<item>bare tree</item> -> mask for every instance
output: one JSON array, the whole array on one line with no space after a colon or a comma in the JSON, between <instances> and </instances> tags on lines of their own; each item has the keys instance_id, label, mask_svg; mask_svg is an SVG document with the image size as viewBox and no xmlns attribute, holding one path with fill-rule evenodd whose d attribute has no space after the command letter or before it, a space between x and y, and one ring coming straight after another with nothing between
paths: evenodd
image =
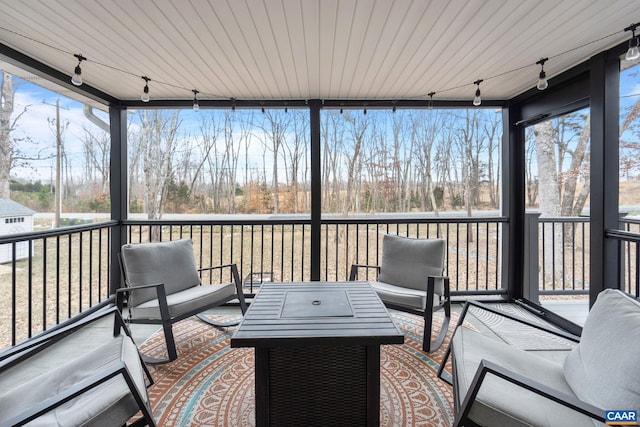
<instances>
[{"instance_id":1,"label":"bare tree","mask_svg":"<svg viewBox=\"0 0 640 427\"><path fill-rule=\"evenodd\" d=\"M290 117L282 110L265 110L264 116L266 121L259 125L266 137L264 140L265 146L272 154L272 169L273 205L273 211L275 214L279 213L279 193L278 170L278 163L281 148L285 142L290 123Z\"/></svg>"},{"instance_id":2,"label":"bare tree","mask_svg":"<svg viewBox=\"0 0 640 427\"><path fill-rule=\"evenodd\" d=\"M412 114L411 119L411 127L412 133L411 138L415 140L413 153L414 159L418 166L418 175L420 182L421 210L426 211L429 204L437 217L439 214L439 207L434 192L434 182L432 173L432 169L435 165L433 161L434 153L434 146L437 137L444 124L441 116L438 111L428 110L426 111L422 110Z\"/></svg>"},{"instance_id":3,"label":"bare tree","mask_svg":"<svg viewBox=\"0 0 640 427\"><path fill-rule=\"evenodd\" d=\"M42 160L51 158L54 156L45 153L48 149L37 149L36 154L26 154L25 146L34 142L28 137L23 139L19 138L15 138L11 135L21 117L28 111L29 105L25 106L20 112L14 115L15 105L14 103L17 86L12 75L0 70L0 180L0 198L10 198L10 174L12 169L19 165L25 165L32 160Z\"/></svg>"},{"instance_id":4,"label":"bare tree","mask_svg":"<svg viewBox=\"0 0 640 427\"><path fill-rule=\"evenodd\" d=\"M142 110L141 116L140 148L142 155L142 167L144 175L145 203L148 219L161 219L164 209L164 204L173 171L173 161L177 146L177 134L180 124L178 109L170 113L160 110Z\"/></svg>"},{"instance_id":5,"label":"bare tree","mask_svg":"<svg viewBox=\"0 0 640 427\"><path fill-rule=\"evenodd\" d=\"M347 164L347 179L345 197L342 210L343 215L347 215L352 208L357 212L359 211L360 196L354 192L357 185L356 180L361 176L362 164L362 154L361 150L365 140L369 123L366 113L361 115L357 114L353 115L345 112L345 120L348 126L347 131L353 145L345 152L345 160Z\"/></svg>"},{"instance_id":6,"label":"bare tree","mask_svg":"<svg viewBox=\"0 0 640 427\"><path fill-rule=\"evenodd\" d=\"M83 149L85 160L86 172L86 176L89 181L94 181L98 178L100 185L100 191L104 194L109 193L110 161L110 148L111 144L110 135L100 131L97 135L85 128L85 135L83 141Z\"/></svg>"},{"instance_id":7,"label":"bare tree","mask_svg":"<svg viewBox=\"0 0 640 427\"><path fill-rule=\"evenodd\" d=\"M293 213L300 212L299 199L298 195L299 191L299 178L301 173L302 161L306 158L308 145L308 117L307 113L297 112L293 114L293 141L285 140L284 144L285 162L288 166L287 170L290 170L290 177L287 181L291 183L291 190L293 194Z\"/></svg>"}]
</instances>

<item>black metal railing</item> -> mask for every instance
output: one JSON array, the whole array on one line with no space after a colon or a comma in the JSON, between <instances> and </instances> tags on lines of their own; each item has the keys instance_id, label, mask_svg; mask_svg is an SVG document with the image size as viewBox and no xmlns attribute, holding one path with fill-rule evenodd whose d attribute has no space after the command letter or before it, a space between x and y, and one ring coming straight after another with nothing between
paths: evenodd
<instances>
[{"instance_id":1,"label":"black metal railing","mask_svg":"<svg viewBox=\"0 0 640 427\"><path fill-rule=\"evenodd\" d=\"M0 266L1 285L0 312L1 348L32 336L108 299L110 295L111 230L119 225L115 220L101 223L9 236L0 238L0 250L10 251L12 261ZM446 269L453 295L501 295L506 293L503 270L508 260L502 247L508 221L505 217L422 217L381 215L374 217L350 218L322 218L320 229L320 279L324 281L346 280L352 263L379 265L383 234L390 233L422 238L439 237L447 240ZM255 219L163 221L129 220L123 221L126 240L131 243L168 240L189 237L193 240L198 262L201 267L234 262L238 265L246 293L251 296L264 281L294 282L311 280L311 219L285 216ZM589 287L589 219L584 217L568 218L540 218L535 214L528 214L527 276L535 295L558 295L587 294ZM629 293L640 296L640 220L622 218L623 231L607 236L620 241L622 287ZM202 278L214 282L222 277Z\"/></svg>"},{"instance_id":2,"label":"black metal railing","mask_svg":"<svg viewBox=\"0 0 640 427\"><path fill-rule=\"evenodd\" d=\"M322 219L321 224L320 260L321 268L321 280L347 280L351 263L379 264L383 233L402 234L415 237L441 237L448 241L446 272L451 278L451 285L454 293L489 293L500 294L504 292L501 280L501 237L506 218L428 218L386 217L382 219ZM237 263L247 294L253 294L262 281L269 280L282 282L307 281L311 279L311 219L288 219L277 220L181 221L126 221L128 241L132 243L169 240L188 237L194 241L196 256L201 267L218 264Z\"/></svg>"},{"instance_id":3,"label":"black metal railing","mask_svg":"<svg viewBox=\"0 0 640 427\"><path fill-rule=\"evenodd\" d=\"M76 315L92 307L109 298L111 228L117 224L116 220L95 224L69 227L41 232L17 234L0 238L0 249L12 261L1 266L0 273L0 348L15 344Z\"/></svg>"},{"instance_id":4,"label":"black metal railing","mask_svg":"<svg viewBox=\"0 0 640 427\"><path fill-rule=\"evenodd\" d=\"M588 295L590 278L590 222L588 217L540 217L540 213L526 213L525 221L525 298L538 303L540 295Z\"/></svg>"},{"instance_id":5,"label":"black metal railing","mask_svg":"<svg viewBox=\"0 0 640 427\"><path fill-rule=\"evenodd\" d=\"M617 241L618 245L620 264L619 284L620 288L628 293L633 295L637 298L640 297L640 219L626 217L621 219L621 226L622 230L610 230L606 233L606 237Z\"/></svg>"}]
</instances>

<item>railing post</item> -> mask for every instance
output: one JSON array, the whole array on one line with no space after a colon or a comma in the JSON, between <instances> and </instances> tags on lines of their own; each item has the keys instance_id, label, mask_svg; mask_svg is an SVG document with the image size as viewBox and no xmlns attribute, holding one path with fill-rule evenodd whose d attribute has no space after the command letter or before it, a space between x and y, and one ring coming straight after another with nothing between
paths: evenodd
<instances>
[{"instance_id":1,"label":"railing post","mask_svg":"<svg viewBox=\"0 0 640 427\"><path fill-rule=\"evenodd\" d=\"M525 282L523 291L523 297L535 303L539 303L539 270L538 266L539 260L539 246L538 229L540 213L525 213L525 224L524 247L525 254L524 261L524 278Z\"/></svg>"},{"instance_id":2,"label":"railing post","mask_svg":"<svg viewBox=\"0 0 640 427\"><path fill-rule=\"evenodd\" d=\"M121 247L126 241L126 233L122 221L128 218L128 196L127 139L127 109L123 107L111 106L109 111L110 117L111 145L110 164L111 164L110 181L111 219L118 221L118 225L111 228L110 251L110 264L109 269L110 273L109 288L110 294L115 294L120 285L120 271L117 257Z\"/></svg>"},{"instance_id":3,"label":"railing post","mask_svg":"<svg viewBox=\"0 0 640 427\"><path fill-rule=\"evenodd\" d=\"M322 105L320 100L309 100L310 118L310 132L311 154L311 237L311 281L319 281L321 276L321 213L322 215L321 196L321 140L320 113Z\"/></svg>"}]
</instances>

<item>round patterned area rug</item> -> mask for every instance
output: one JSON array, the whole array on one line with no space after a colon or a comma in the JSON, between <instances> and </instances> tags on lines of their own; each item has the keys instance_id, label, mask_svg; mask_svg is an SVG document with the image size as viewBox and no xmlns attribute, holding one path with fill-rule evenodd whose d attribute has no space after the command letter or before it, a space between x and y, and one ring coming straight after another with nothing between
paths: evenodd
<instances>
[{"instance_id":1,"label":"round patterned area rug","mask_svg":"<svg viewBox=\"0 0 640 427\"><path fill-rule=\"evenodd\" d=\"M154 416L159 426L213 426L240 427L255 426L254 364L254 350L249 348L230 348L230 338L235 328L218 329L200 321L194 317L175 324L173 328L178 350L178 360L160 365L149 365L155 384L148 390ZM423 319L413 315L392 311L392 317L405 336L405 345L383 345L381 351L381 426L388 427L429 426L449 426L453 417L453 398L451 386L437 377L437 370L450 336L438 351L428 354L421 350ZM163 335L159 330L141 345L141 352L154 357L164 357L166 353ZM434 320L437 333L441 313L437 313ZM450 325L449 336L457 319L452 318Z\"/></svg>"}]
</instances>

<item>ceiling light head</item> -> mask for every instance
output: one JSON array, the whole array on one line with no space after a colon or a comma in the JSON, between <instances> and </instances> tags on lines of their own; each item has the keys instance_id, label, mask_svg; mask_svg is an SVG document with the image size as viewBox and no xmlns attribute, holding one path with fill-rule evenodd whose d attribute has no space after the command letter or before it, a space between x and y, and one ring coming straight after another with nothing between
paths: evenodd
<instances>
[{"instance_id":1,"label":"ceiling light head","mask_svg":"<svg viewBox=\"0 0 640 427\"><path fill-rule=\"evenodd\" d=\"M546 77L546 74L544 70L544 65L548 58L541 58L540 60L535 63L541 65L541 70L539 74L539 79L537 85L537 89L540 90L544 90L548 88L548 81Z\"/></svg>"},{"instance_id":2,"label":"ceiling light head","mask_svg":"<svg viewBox=\"0 0 640 427\"><path fill-rule=\"evenodd\" d=\"M476 106L480 106L482 101L481 98L480 83L484 82L481 78L473 83L477 86L474 99L473 100L473 105Z\"/></svg>"},{"instance_id":3,"label":"ceiling light head","mask_svg":"<svg viewBox=\"0 0 640 427\"><path fill-rule=\"evenodd\" d=\"M639 41L635 34L635 31L638 26L640 26L640 23L636 23L631 25L623 30L632 32L632 36L629 42L629 46L627 51L624 58L628 61L636 60L640 58L640 54Z\"/></svg>"},{"instance_id":4,"label":"ceiling light head","mask_svg":"<svg viewBox=\"0 0 640 427\"><path fill-rule=\"evenodd\" d=\"M234 98L229 99L231 100L231 111L234 112L235 112L236 106L236 99Z\"/></svg>"},{"instance_id":5,"label":"ceiling light head","mask_svg":"<svg viewBox=\"0 0 640 427\"><path fill-rule=\"evenodd\" d=\"M193 102L193 111L199 111L199 105L198 98L197 96L199 92L197 89L193 89L192 91L194 95Z\"/></svg>"},{"instance_id":6,"label":"ceiling light head","mask_svg":"<svg viewBox=\"0 0 640 427\"><path fill-rule=\"evenodd\" d=\"M150 101L149 90L149 88L148 83L151 79L146 76L141 76L141 78L145 81L145 85L141 96L141 100L146 103Z\"/></svg>"},{"instance_id":7,"label":"ceiling light head","mask_svg":"<svg viewBox=\"0 0 640 427\"><path fill-rule=\"evenodd\" d=\"M75 68L74 70L74 74L72 77L71 82L76 86L80 86L83 84L82 73L80 65L82 61L87 59L82 55L80 54L74 54L74 56L78 59L78 63Z\"/></svg>"},{"instance_id":8,"label":"ceiling light head","mask_svg":"<svg viewBox=\"0 0 640 427\"><path fill-rule=\"evenodd\" d=\"M428 108L431 109L433 108L433 96L437 93L432 91L427 94L429 97Z\"/></svg>"}]
</instances>

